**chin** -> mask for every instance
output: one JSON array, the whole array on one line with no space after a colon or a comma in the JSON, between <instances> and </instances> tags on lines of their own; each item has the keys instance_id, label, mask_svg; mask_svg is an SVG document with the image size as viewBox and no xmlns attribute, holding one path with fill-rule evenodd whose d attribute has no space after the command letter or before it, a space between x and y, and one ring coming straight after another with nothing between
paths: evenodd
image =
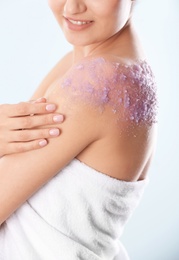
<instances>
[{"instance_id":1,"label":"chin","mask_svg":"<svg viewBox=\"0 0 179 260\"><path fill-rule=\"evenodd\" d=\"M77 36L73 36L69 37L65 36L66 40L72 45L76 46L80 46L84 47L82 46L87 46L93 44L98 43L98 41L90 39L83 39L83 37L80 37L78 34Z\"/></svg>"},{"instance_id":2,"label":"chin","mask_svg":"<svg viewBox=\"0 0 179 260\"><path fill-rule=\"evenodd\" d=\"M85 47L83 46L87 46L100 43L104 42L110 38L111 37L106 37L102 38L101 36L101 38L95 37L93 38L90 34L90 37L89 38L84 36L80 36L79 34L73 35L68 35L64 34L64 35L66 39L71 45Z\"/></svg>"}]
</instances>

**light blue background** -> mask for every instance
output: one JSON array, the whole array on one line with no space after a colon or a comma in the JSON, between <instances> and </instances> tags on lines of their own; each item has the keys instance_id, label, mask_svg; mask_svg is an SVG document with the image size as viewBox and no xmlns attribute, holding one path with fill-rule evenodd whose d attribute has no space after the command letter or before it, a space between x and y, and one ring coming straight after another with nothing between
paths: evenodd
<instances>
[{"instance_id":1,"label":"light blue background","mask_svg":"<svg viewBox=\"0 0 179 260\"><path fill-rule=\"evenodd\" d=\"M158 89L160 105L159 120L159 130L157 147L155 156L149 173L150 179L150 183L145 192L142 201L125 228L122 240L132 260L179 260L179 254L179 150L179 59L179 4L178 0L142 0L137 3L134 19L135 18L137 29L140 35L150 62L153 68L158 84ZM54 65L71 47L65 40L52 14L47 5L47 0L0 0L0 103L13 103L28 100L45 75Z\"/></svg>"}]
</instances>

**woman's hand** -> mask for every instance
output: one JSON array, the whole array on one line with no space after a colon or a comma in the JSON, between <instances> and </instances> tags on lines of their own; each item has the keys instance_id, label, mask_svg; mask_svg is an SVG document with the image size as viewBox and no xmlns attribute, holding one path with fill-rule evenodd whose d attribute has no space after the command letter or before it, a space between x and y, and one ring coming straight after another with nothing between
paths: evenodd
<instances>
[{"instance_id":1,"label":"woman's hand","mask_svg":"<svg viewBox=\"0 0 179 260\"><path fill-rule=\"evenodd\" d=\"M46 98L41 98L35 101L26 102L22 102L18 104L4 104L0 105L0 157L4 156L4 155L38 149L47 145L47 141L46 139L59 136L60 132L59 128L48 128L47 126L62 122L63 122L63 115L53 113L56 109L56 105L46 103ZM46 128L37 129L41 126L45 126Z\"/></svg>"}]
</instances>

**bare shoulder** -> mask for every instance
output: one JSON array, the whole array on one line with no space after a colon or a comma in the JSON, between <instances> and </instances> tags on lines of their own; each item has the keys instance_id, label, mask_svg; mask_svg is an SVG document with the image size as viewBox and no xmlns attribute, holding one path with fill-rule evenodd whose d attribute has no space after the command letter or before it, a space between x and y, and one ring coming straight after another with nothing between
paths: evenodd
<instances>
[{"instance_id":1,"label":"bare shoulder","mask_svg":"<svg viewBox=\"0 0 179 260\"><path fill-rule=\"evenodd\" d=\"M60 80L56 82L56 90L66 93L68 97L68 100L72 99L74 103L79 101L85 104L95 108L109 115L109 109L113 114L120 124L120 122L131 122L136 124L143 123L151 124L156 122L157 110L157 89L154 75L149 64L146 60L127 60L112 56L107 56L89 57L85 58L72 66Z\"/></svg>"}]
</instances>

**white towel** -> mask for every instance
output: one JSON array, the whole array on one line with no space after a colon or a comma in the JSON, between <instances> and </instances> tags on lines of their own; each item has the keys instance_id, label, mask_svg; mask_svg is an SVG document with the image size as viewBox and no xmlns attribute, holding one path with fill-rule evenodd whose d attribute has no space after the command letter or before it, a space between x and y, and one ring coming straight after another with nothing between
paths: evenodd
<instances>
[{"instance_id":1,"label":"white towel","mask_svg":"<svg viewBox=\"0 0 179 260\"><path fill-rule=\"evenodd\" d=\"M145 187L149 179L133 182L128 182L116 179L99 172L76 159L70 162L70 163L28 200L6 220L0 228L0 260L125 260L129 259L125 250L119 239L123 231L125 225L140 201Z\"/></svg>"}]
</instances>

